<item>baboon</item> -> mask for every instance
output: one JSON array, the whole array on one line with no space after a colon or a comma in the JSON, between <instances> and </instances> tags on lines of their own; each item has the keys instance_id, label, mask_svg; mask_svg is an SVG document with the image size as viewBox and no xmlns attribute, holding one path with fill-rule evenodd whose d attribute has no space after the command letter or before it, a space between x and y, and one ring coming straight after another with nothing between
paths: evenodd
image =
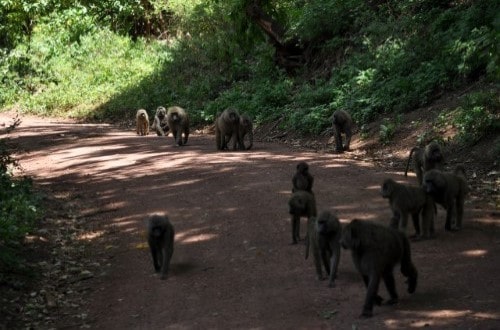
<instances>
[{"instance_id":1,"label":"baboon","mask_svg":"<svg viewBox=\"0 0 500 330\"><path fill-rule=\"evenodd\" d=\"M189 135L189 117L187 112L182 108L178 106L172 106L174 107L169 107L167 111L166 118L168 126L172 132L175 141L178 146L182 146L182 145L187 143ZM184 138L182 138L182 133L184 133Z\"/></svg>"},{"instance_id":2,"label":"baboon","mask_svg":"<svg viewBox=\"0 0 500 330\"><path fill-rule=\"evenodd\" d=\"M383 300L378 291L380 280L383 279L390 296L386 304L397 304L398 298L393 271L395 266L399 263L401 264L401 271L404 276L408 278L408 292L412 293L416 291L418 273L416 268L412 262L411 257L410 243L405 234L397 230L368 221L353 219L344 229L340 239L341 246L345 249L350 249L354 264L357 269L362 276L365 285L367 289L365 300L361 315L365 317L371 317L373 314L373 307L374 303L380 305Z\"/></svg>"},{"instance_id":3,"label":"baboon","mask_svg":"<svg viewBox=\"0 0 500 330\"><path fill-rule=\"evenodd\" d=\"M306 191L297 190L299 191L294 192L288 202L289 208L289 212L292 216L291 222L292 230L292 244L296 244L300 239L300 217L305 216L309 220L317 215L315 198L314 195Z\"/></svg>"},{"instance_id":4,"label":"baboon","mask_svg":"<svg viewBox=\"0 0 500 330\"><path fill-rule=\"evenodd\" d=\"M332 214L328 211L323 211L317 218L313 217L308 220L308 229L306 239L306 248L305 259L307 259L309 254L310 249L312 249L316 271L319 280L323 280L321 261L322 261L327 273L329 276L329 287L333 287L337 273L340 257L340 244L341 226L338 217Z\"/></svg>"},{"instance_id":5,"label":"baboon","mask_svg":"<svg viewBox=\"0 0 500 330\"><path fill-rule=\"evenodd\" d=\"M309 172L309 167L307 163L302 161L297 164L296 168L296 172L292 179L293 186L292 193L298 190L304 190L312 193L312 189L314 178Z\"/></svg>"},{"instance_id":6,"label":"baboon","mask_svg":"<svg viewBox=\"0 0 500 330\"><path fill-rule=\"evenodd\" d=\"M239 129L238 133L239 137L239 142L241 142L241 146L237 146L242 150L249 150L252 148L253 144L253 124L251 119L248 115L244 114L243 113L240 117ZM245 137L248 137L249 142L249 146L245 146L245 142L244 141Z\"/></svg>"},{"instance_id":7,"label":"baboon","mask_svg":"<svg viewBox=\"0 0 500 330\"><path fill-rule=\"evenodd\" d=\"M136 130L137 134L142 136L150 134L149 133L149 119L147 111L144 109L139 109L136 114Z\"/></svg>"},{"instance_id":8,"label":"baboon","mask_svg":"<svg viewBox=\"0 0 500 330\"><path fill-rule=\"evenodd\" d=\"M166 215L153 215L148 220L148 242L153 260L154 268L156 272L160 272L161 279L166 279L174 247L174 237L175 233L172 225Z\"/></svg>"},{"instance_id":9,"label":"baboon","mask_svg":"<svg viewBox=\"0 0 500 330\"><path fill-rule=\"evenodd\" d=\"M236 150L237 146L240 147L242 146L242 142L239 138L239 132L240 116L238 112L234 109L228 108L221 113L217 118L215 122L215 131L217 150L223 150L227 149L228 142L232 139L233 146L233 150Z\"/></svg>"},{"instance_id":10,"label":"baboon","mask_svg":"<svg viewBox=\"0 0 500 330\"><path fill-rule=\"evenodd\" d=\"M350 150L350 143L352 135L353 123L352 119L349 113L343 110L336 110L332 116L332 121L334 130L336 149L337 152L341 152ZM343 146L342 139L342 133L344 133L346 138L345 144Z\"/></svg>"},{"instance_id":11,"label":"baboon","mask_svg":"<svg viewBox=\"0 0 500 330\"><path fill-rule=\"evenodd\" d=\"M435 169L425 172L423 180L423 187L426 193L432 196L435 202L446 208L446 215L445 230L450 231L460 230L462 226L462 222L464 209L464 201L469 189L465 175L465 170L462 166L458 166L453 173L448 173ZM452 221L455 217L455 223L452 227Z\"/></svg>"},{"instance_id":12,"label":"baboon","mask_svg":"<svg viewBox=\"0 0 500 330\"><path fill-rule=\"evenodd\" d=\"M390 222L390 227L396 229L400 228L405 233L409 214L411 214L413 223L415 230L415 238L430 238L434 233L434 221L435 205L432 197L426 194L422 187L418 187L408 186L398 183L392 179L385 179L381 187L381 191L382 197L388 199L393 215ZM423 235L421 236L419 217L422 216L422 223Z\"/></svg>"},{"instance_id":13,"label":"baboon","mask_svg":"<svg viewBox=\"0 0 500 330\"><path fill-rule=\"evenodd\" d=\"M163 136L168 135L169 128L167 123L166 118L167 111L165 107L161 106L157 107L156 112L153 123L151 127L151 129L155 131L157 134L157 136Z\"/></svg>"},{"instance_id":14,"label":"baboon","mask_svg":"<svg viewBox=\"0 0 500 330\"><path fill-rule=\"evenodd\" d=\"M416 174L417 180L420 186L422 184L423 174L428 171L432 169L438 169L442 170L444 166L444 159L442 151L440 145L436 141L432 141L423 148L417 147L412 148L410 152L405 171L405 176L406 178L409 167L410 162L413 158L413 167Z\"/></svg>"}]
</instances>

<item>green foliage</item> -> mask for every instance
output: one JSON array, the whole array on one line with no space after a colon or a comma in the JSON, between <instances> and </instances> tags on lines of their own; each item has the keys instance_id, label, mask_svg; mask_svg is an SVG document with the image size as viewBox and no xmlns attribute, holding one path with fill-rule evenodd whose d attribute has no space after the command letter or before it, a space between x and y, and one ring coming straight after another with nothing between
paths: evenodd
<instances>
[{"instance_id":1,"label":"green foliage","mask_svg":"<svg viewBox=\"0 0 500 330\"><path fill-rule=\"evenodd\" d=\"M399 125L400 125L402 116L398 116L396 120L390 120L386 118L385 117L380 126L379 136L379 140L382 144L386 144L390 142L393 138Z\"/></svg>"},{"instance_id":2,"label":"green foliage","mask_svg":"<svg viewBox=\"0 0 500 330\"><path fill-rule=\"evenodd\" d=\"M479 92L470 94L465 97L461 105L455 111L454 123L459 130L459 137L466 142L471 144L476 142L491 132L498 131L500 128L500 98L497 92Z\"/></svg>"},{"instance_id":3,"label":"green foliage","mask_svg":"<svg viewBox=\"0 0 500 330\"><path fill-rule=\"evenodd\" d=\"M19 246L26 234L33 229L36 220L40 214L37 195L32 192L32 181L28 178L15 179L10 172L13 166L16 166L16 161L11 157L4 140L0 140L0 269L3 271L9 271L17 267L20 262L18 254Z\"/></svg>"}]
</instances>

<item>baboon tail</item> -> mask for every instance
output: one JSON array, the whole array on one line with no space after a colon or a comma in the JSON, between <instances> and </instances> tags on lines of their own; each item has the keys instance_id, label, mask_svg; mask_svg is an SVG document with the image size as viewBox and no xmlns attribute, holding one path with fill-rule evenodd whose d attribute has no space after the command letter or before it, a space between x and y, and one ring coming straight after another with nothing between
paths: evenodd
<instances>
[{"instance_id":1,"label":"baboon tail","mask_svg":"<svg viewBox=\"0 0 500 330\"><path fill-rule=\"evenodd\" d=\"M404 276L408 278L408 293L414 293L416 289L417 285L417 281L418 273L416 268L412 262L411 257L411 252L410 245L409 241L404 233L399 233L402 240L403 249L403 253L401 263L401 272Z\"/></svg>"},{"instance_id":2,"label":"baboon tail","mask_svg":"<svg viewBox=\"0 0 500 330\"><path fill-rule=\"evenodd\" d=\"M407 177L407 174L409 167L410 162L412 158L413 153L419 148L417 147L415 147L411 149L407 162L405 170L404 176Z\"/></svg>"}]
</instances>

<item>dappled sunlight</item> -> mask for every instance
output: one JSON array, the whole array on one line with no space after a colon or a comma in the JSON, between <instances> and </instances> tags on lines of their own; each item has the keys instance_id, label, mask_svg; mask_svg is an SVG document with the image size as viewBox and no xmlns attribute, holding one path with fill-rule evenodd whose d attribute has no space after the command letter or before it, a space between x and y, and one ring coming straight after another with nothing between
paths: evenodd
<instances>
[{"instance_id":1,"label":"dappled sunlight","mask_svg":"<svg viewBox=\"0 0 500 330\"><path fill-rule=\"evenodd\" d=\"M203 241L211 240L217 238L218 236L219 235L211 234L198 234L200 235L196 235L189 237L187 237L183 239L176 240L177 242L185 244L197 243Z\"/></svg>"},{"instance_id":2,"label":"dappled sunlight","mask_svg":"<svg viewBox=\"0 0 500 330\"><path fill-rule=\"evenodd\" d=\"M500 313L488 312L475 312L471 310L461 310L441 309L443 310L431 311L421 311L417 312L413 311L411 312L407 311L401 312L407 319L388 319L384 321L385 325L389 328L411 327L412 328L448 326L455 326L459 327L464 318L471 318L479 320L477 321L494 320L500 320ZM412 320L411 323L408 323L408 318Z\"/></svg>"},{"instance_id":3,"label":"dappled sunlight","mask_svg":"<svg viewBox=\"0 0 500 330\"><path fill-rule=\"evenodd\" d=\"M106 231L102 230L98 230L100 231L86 232L81 234L76 237L77 240L84 241L91 241L95 239L99 238L105 235Z\"/></svg>"},{"instance_id":4,"label":"dappled sunlight","mask_svg":"<svg viewBox=\"0 0 500 330\"><path fill-rule=\"evenodd\" d=\"M482 257L486 255L487 255L488 251L486 250L480 249L476 249L478 250L469 250L461 252L460 254L465 256L472 257Z\"/></svg>"},{"instance_id":5,"label":"dappled sunlight","mask_svg":"<svg viewBox=\"0 0 500 330\"><path fill-rule=\"evenodd\" d=\"M169 186L173 186L172 187L184 185L190 184L194 184L202 181L201 177L200 179L194 179L178 181L174 183L169 183Z\"/></svg>"}]
</instances>

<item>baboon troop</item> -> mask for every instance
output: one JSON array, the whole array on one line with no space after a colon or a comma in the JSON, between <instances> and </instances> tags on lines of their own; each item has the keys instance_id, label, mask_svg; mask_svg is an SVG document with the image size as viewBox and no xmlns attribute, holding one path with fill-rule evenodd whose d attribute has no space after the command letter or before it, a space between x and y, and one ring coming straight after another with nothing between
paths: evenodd
<instances>
[{"instance_id":1,"label":"baboon troop","mask_svg":"<svg viewBox=\"0 0 500 330\"><path fill-rule=\"evenodd\" d=\"M324 280L323 276L321 262L322 261L326 271L329 276L329 287L333 287L337 272L340 259L340 246L341 226L338 217L332 214L328 211L323 211L317 218L313 217L308 220L308 227L306 239L306 246L305 259L308 259L309 251L312 250L316 272L319 280Z\"/></svg>"},{"instance_id":2,"label":"baboon troop","mask_svg":"<svg viewBox=\"0 0 500 330\"><path fill-rule=\"evenodd\" d=\"M421 238L420 224L419 220L421 215L422 220L423 238L430 238L434 233L434 215L435 207L433 199L420 187L407 186L396 182L392 179L385 179L381 188L382 197L389 199L389 204L393 214L389 226L395 229L400 229L405 233L407 228L408 215L411 215L415 231L415 238Z\"/></svg>"},{"instance_id":3,"label":"baboon troop","mask_svg":"<svg viewBox=\"0 0 500 330\"><path fill-rule=\"evenodd\" d=\"M418 183L414 186L398 183L392 178L387 178L382 182L380 190L382 198L387 199L392 215L388 225L357 219L342 227L338 216L328 211L317 214L316 197L312 189L315 178L309 171L309 164L304 161L296 162L296 170L292 177L292 193L288 200L288 212L291 217L292 246L300 241L300 225L302 216L307 218L305 242L305 260L312 253L316 276L320 281L325 279L323 268L328 276L328 287L335 287L340 260L341 247L350 251L355 268L360 273L366 288L366 293L361 316L373 317L373 305L382 305L383 299L377 290L382 279L389 294L387 304L392 305L398 302L394 273L394 269L399 263L401 272L407 279L407 292L414 293L417 286L418 272L412 261L409 237L416 240L433 238L435 234L436 203L446 208L445 231L454 231L462 228L465 198L469 192L465 169L458 165L453 173L443 172L444 160L441 146L433 140L423 148L415 147L411 149L404 172L405 178L412 160ZM229 149L228 145L232 140L232 150L250 150L253 145L253 124L251 118L233 108L228 108L216 116L214 125L217 150L223 151ZM162 280L167 278L174 247L175 230L167 215L152 215L147 220L147 239L155 271L159 273ZM171 130L176 146L186 145L189 136L190 122L188 112L179 106L166 107L158 106L151 128L159 136L165 136ZM335 136L335 151L342 152L349 150L353 127L353 121L349 113L343 110L336 110L331 117ZM148 135L150 130L148 114L145 109L139 109L136 114L136 133L141 136ZM408 219L410 215L415 232L412 236L407 233ZM333 174L338 179L346 179Z\"/></svg>"},{"instance_id":4,"label":"baboon troop","mask_svg":"<svg viewBox=\"0 0 500 330\"><path fill-rule=\"evenodd\" d=\"M463 217L465 197L467 194L469 189L465 175L465 170L462 166L458 166L453 173L442 172L442 171L435 169L429 171L424 174L423 183L423 187L426 193L433 197L434 201L442 206L446 209L446 215L445 230L450 231L460 230L462 226L462 221ZM455 220L454 224L451 223Z\"/></svg>"},{"instance_id":5,"label":"baboon troop","mask_svg":"<svg viewBox=\"0 0 500 330\"><path fill-rule=\"evenodd\" d=\"M144 109L139 109L136 114L136 131L137 135L144 136L149 134L149 119L147 111Z\"/></svg>"},{"instance_id":6,"label":"baboon troop","mask_svg":"<svg viewBox=\"0 0 500 330\"><path fill-rule=\"evenodd\" d=\"M309 167L307 163L302 161L297 164L296 168L296 172L292 179L293 188L292 189L292 193L298 190L303 190L312 193L312 188L314 180L313 176L309 172Z\"/></svg>"},{"instance_id":7,"label":"baboon troop","mask_svg":"<svg viewBox=\"0 0 500 330\"><path fill-rule=\"evenodd\" d=\"M237 110L230 108L228 108L221 113L216 119L215 124L215 134L217 150L224 150L228 149L227 143L232 139L233 150L240 148L243 144L239 136L240 116Z\"/></svg>"},{"instance_id":8,"label":"baboon troop","mask_svg":"<svg viewBox=\"0 0 500 330\"><path fill-rule=\"evenodd\" d=\"M367 289L365 300L362 310L362 316L370 318L373 314L373 304L380 305L383 300L378 291L380 281L382 278L390 296L387 304L397 304L398 298L393 271L396 264L400 264L401 273L408 278L408 293L414 293L416 289L418 273L416 268L412 262L411 255L410 244L405 234L397 230L367 221L353 219L344 229L341 238L340 243L343 248L351 250L352 257L355 267L362 276L365 285Z\"/></svg>"},{"instance_id":9,"label":"baboon troop","mask_svg":"<svg viewBox=\"0 0 500 330\"><path fill-rule=\"evenodd\" d=\"M353 123L352 119L349 113L343 110L336 110L332 116L332 121L334 132L336 148L336 151L340 153L350 150L350 143L352 135ZM345 144L343 144L342 138L342 134L345 134Z\"/></svg>"},{"instance_id":10,"label":"baboon troop","mask_svg":"<svg viewBox=\"0 0 500 330\"><path fill-rule=\"evenodd\" d=\"M410 161L413 160L413 167L417 177L417 181L421 186L424 173L432 169L437 169L442 170L444 166L444 160L443 153L440 146L436 141L432 141L423 148L417 147L412 148L409 155L405 171L405 176L406 178L409 167Z\"/></svg>"},{"instance_id":11,"label":"baboon troop","mask_svg":"<svg viewBox=\"0 0 500 330\"><path fill-rule=\"evenodd\" d=\"M166 117L167 111L165 107L161 106L157 107L153 123L151 127L151 129L155 131L157 134L157 136L163 136L168 135L169 127L166 121Z\"/></svg>"},{"instance_id":12,"label":"baboon troop","mask_svg":"<svg viewBox=\"0 0 500 330\"><path fill-rule=\"evenodd\" d=\"M289 214L293 217L291 218L292 238L292 244L297 244L300 239L300 217L307 217L309 222L309 220L317 215L316 204L314 195L306 191L297 190L288 201L289 210Z\"/></svg>"},{"instance_id":13,"label":"baboon troop","mask_svg":"<svg viewBox=\"0 0 500 330\"><path fill-rule=\"evenodd\" d=\"M240 117L239 129L238 133L239 137L238 141L242 144L238 147L241 150L249 150L252 148L253 144L253 124L251 119L248 115L244 114L243 113ZM247 147L246 145L245 147L245 138L247 138L249 142Z\"/></svg>"},{"instance_id":14,"label":"baboon troop","mask_svg":"<svg viewBox=\"0 0 500 330\"><path fill-rule=\"evenodd\" d=\"M148 243L152 257L155 271L160 273L160 279L166 279L169 270L170 262L174 249L174 237L175 235L174 228L166 215L153 215L148 220L147 233Z\"/></svg>"},{"instance_id":15,"label":"baboon troop","mask_svg":"<svg viewBox=\"0 0 500 330\"><path fill-rule=\"evenodd\" d=\"M181 146L187 143L189 135L189 117L187 112L182 108L178 106L172 106L174 107L169 107L166 114L166 118L167 124L173 135L175 143L179 146ZM183 139L182 134L185 134Z\"/></svg>"}]
</instances>

